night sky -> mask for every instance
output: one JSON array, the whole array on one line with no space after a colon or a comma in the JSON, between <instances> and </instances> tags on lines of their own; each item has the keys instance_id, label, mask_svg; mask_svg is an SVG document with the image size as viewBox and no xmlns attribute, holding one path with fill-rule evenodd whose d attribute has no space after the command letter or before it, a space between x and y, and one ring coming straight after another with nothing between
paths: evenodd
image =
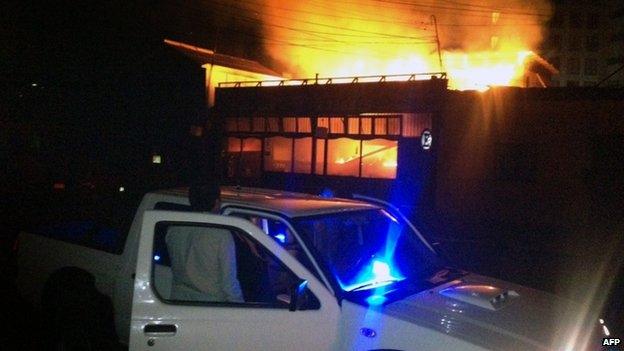
<instances>
[{"instance_id":1,"label":"night sky","mask_svg":"<svg viewBox=\"0 0 624 351\"><path fill-rule=\"evenodd\" d=\"M0 164L8 166L0 194L15 196L2 207L3 217L11 218L18 210L23 224L41 216L32 210L51 206L41 189L52 192L52 183L62 181L69 189L85 182L108 184L104 192L112 195L121 184L140 195L147 190L188 184L193 167L189 165L189 156L195 146L189 135L189 127L205 119L207 110L204 92L204 71L198 64L163 43L165 38L192 44L227 54L256 60L282 73L279 62L273 62L263 48L261 22L248 20L259 15L251 11L242 15L226 1L175 0L169 1L10 1L0 2L0 157ZM165 153L164 163L159 170L150 161L153 153ZM35 201L31 194L44 195Z\"/></svg>"},{"instance_id":2,"label":"night sky","mask_svg":"<svg viewBox=\"0 0 624 351\"><path fill-rule=\"evenodd\" d=\"M14 170L32 183L106 176L124 177L149 164L150 153L159 152L185 141L190 123L201 121L205 114L205 100L203 88L203 68L162 43L164 38L183 41L207 47L214 46L214 32L221 33L218 51L257 58L262 54L258 44L253 44L243 36L226 32L218 26L228 25L228 17L215 19L215 12L206 3L145 2L108 1L104 2L49 1L45 2L11 1L2 3L0 10L2 28L0 40L1 120L9 128L4 128L2 141L9 152L2 154Z\"/></svg>"}]
</instances>

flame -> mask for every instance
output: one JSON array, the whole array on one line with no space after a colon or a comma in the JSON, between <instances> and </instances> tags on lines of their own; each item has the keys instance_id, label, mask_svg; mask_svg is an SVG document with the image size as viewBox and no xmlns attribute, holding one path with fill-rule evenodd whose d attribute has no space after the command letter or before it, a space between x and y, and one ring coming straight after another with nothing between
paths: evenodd
<instances>
[{"instance_id":1,"label":"flame","mask_svg":"<svg viewBox=\"0 0 624 351\"><path fill-rule=\"evenodd\" d=\"M396 168L397 166L398 165L396 160L387 160L383 162L383 166L389 168Z\"/></svg>"},{"instance_id":2,"label":"flame","mask_svg":"<svg viewBox=\"0 0 624 351\"><path fill-rule=\"evenodd\" d=\"M449 77L449 88L461 90L470 89L483 91L492 86L501 86L520 85L525 72L525 64L527 60L534 52L527 50L510 50L510 52L499 52L495 51L464 53L460 52L445 52L444 56Z\"/></svg>"},{"instance_id":3,"label":"flame","mask_svg":"<svg viewBox=\"0 0 624 351\"><path fill-rule=\"evenodd\" d=\"M327 0L285 2L278 0L260 0L263 7L262 15L266 39L264 44L270 57L286 66L285 76L311 77L317 74L322 77L339 77L377 75L391 75L447 71L450 89L469 89L484 90L493 85L518 85L522 83L527 60L541 40L541 23L548 19L550 7L539 0L520 1L509 0L504 3L465 1L456 5L420 5L412 2L388 0L369 0L336 2ZM433 25L431 13L436 13L438 26ZM440 38L441 52L437 49L437 38ZM542 17L525 16L534 12ZM436 27L441 29L436 37Z\"/></svg>"}]
</instances>

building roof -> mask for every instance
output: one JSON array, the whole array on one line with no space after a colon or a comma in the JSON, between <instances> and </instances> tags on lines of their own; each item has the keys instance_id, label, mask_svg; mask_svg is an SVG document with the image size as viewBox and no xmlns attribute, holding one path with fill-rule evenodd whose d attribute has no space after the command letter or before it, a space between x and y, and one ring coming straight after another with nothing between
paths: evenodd
<instances>
[{"instance_id":1,"label":"building roof","mask_svg":"<svg viewBox=\"0 0 624 351\"><path fill-rule=\"evenodd\" d=\"M188 44L167 39L164 39L164 43L179 51L188 57L202 65L211 64L250 72L277 77L281 76L278 73L262 65L259 62L242 58L224 54L216 53L212 50Z\"/></svg>"},{"instance_id":2,"label":"building roof","mask_svg":"<svg viewBox=\"0 0 624 351\"><path fill-rule=\"evenodd\" d=\"M393 113L420 112L427 113L439 110L442 105L447 89L447 80L436 78L426 80L373 82L334 84L309 84L293 86L254 86L236 87L222 86L216 89L216 102L212 112L221 116L232 117L282 116L340 116L349 115L354 116L363 113Z\"/></svg>"},{"instance_id":3,"label":"building roof","mask_svg":"<svg viewBox=\"0 0 624 351\"><path fill-rule=\"evenodd\" d=\"M278 213L292 218L296 217L318 215L323 214L357 210L374 209L379 207L363 202L354 200L338 198L326 198L309 194L300 193L269 189L226 186L221 188L221 196L222 206L237 205L260 210ZM169 195L188 198L188 188L177 188L157 191L158 194Z\"/></svg>"}]
</instances>

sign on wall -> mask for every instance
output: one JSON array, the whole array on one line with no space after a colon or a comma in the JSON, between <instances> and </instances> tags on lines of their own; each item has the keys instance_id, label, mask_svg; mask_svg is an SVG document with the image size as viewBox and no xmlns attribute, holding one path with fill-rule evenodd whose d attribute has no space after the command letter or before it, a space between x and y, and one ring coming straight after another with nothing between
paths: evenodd
<instances>
[{"instance_id":1,"label":"sign on wall","mask_svg":"<svg viewBox=\"0 0 624 351\"><path fill-rule=\"evenodd\" d=\"M432 145L432 134L430 130L426 129L422 132L421 137L421 146L423 150L430 150Z\"/></svg>"}]
</instances>

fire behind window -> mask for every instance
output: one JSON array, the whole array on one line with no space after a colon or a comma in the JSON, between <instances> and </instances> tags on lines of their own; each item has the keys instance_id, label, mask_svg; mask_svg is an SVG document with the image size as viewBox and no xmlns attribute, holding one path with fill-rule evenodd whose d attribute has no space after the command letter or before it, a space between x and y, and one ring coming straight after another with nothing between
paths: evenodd
<instances>
[{"instance_id":1,"label":"fire behind window","mask_svg":"<svg viewBox=\"0 0 624 351\"><path fill-rule=\"evenodd\" d=\"M338 176L391 179L396 178L398 146L398 138L418 138L424 128L431 128L431 116L427 114L410 114L367 114L363 116L349 116L345 117L333 116L312 118L308 117L271 117L233 118L226 121L226 128L230 136L228 140L228 177L259 177L263 171ZM322 137L315 131L324 127L325 133Z\"/></svg>"},{"instance_id":2,"label":"fire behind window","mask_svg":"<svg viewBox=\"0 0 624 351\"><path fill-rule=\"evenodd\" d=\"M259 177L261 173L261 163L262 157L261 153L262 147L262 141L258 138L237 138L229 137L228 142L227 177L234 177L238 175L245 177Z\"/></svg>"}]
</instances>

